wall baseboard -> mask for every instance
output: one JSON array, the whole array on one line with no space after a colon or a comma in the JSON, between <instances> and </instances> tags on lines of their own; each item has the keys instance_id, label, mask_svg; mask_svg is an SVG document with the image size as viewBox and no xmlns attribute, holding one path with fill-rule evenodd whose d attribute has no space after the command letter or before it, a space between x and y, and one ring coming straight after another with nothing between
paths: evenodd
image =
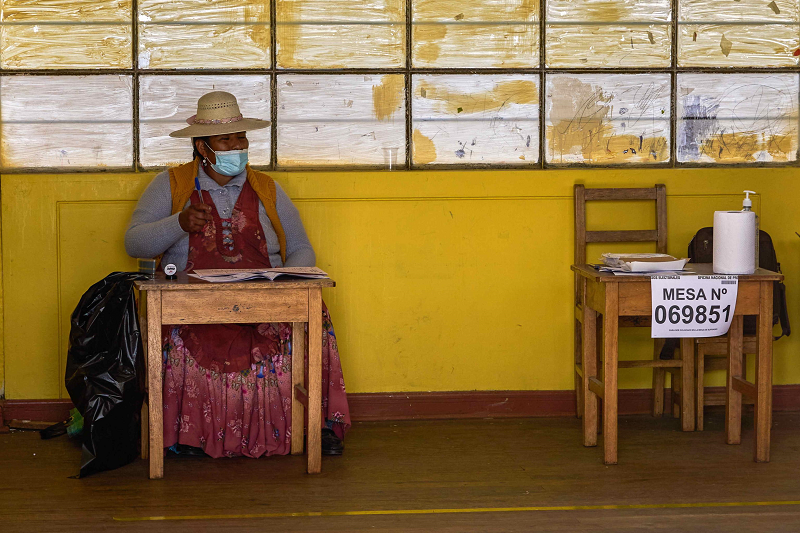
<instances>
[{"instance_id":1,"label":"wall baseboard","mask_svg":"<svg viewBox=\"0 0 800 533\"><path fill-rule=\"evenodd\" d=\"M553 417L575 415L575 396L574 391L557 391L466 391L444 392L372 393L348 394L352 421L478 418ZM2 421L19 420L58 422L66 419L72 406L70 400L5 400L0 406L0 429L3 425ZM624 389L619 391L619 412L623 415L651 413L652 391L648 389ZM773 411L800 411L800 385L778 385L773 387ZM706 387L706 393L724 393L724 387ZM668 390L665 400L665 406L670 405L671 395Z\"/></svg>"},{"instance_id":2,"label":"wall baseboard","mask_svg":"<svg viewBox=\"0 0 800 533\"><path fill-rule=\"evenodd\" d=\"M4 417L3 410L5 402L5 400L0 400L0 434L6 433L10 432L9 428L5 423L6 418Z\"/></svg>"}]
</instances>

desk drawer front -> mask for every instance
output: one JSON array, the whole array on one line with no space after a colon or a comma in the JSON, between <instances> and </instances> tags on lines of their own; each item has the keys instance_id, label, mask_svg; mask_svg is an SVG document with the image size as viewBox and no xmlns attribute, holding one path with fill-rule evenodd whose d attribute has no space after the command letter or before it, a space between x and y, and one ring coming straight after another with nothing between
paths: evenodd
<instances>
[{"instance_id":1,"label":"desk drawer front","mask_svg":"<svg viewBox=\"0 0 800 533\"><path fill-rule=\"evenodd\" d=\"M162 291L162 323L167 324L247 323L280 322L306 322L308 318L308 290L287 290L277 289L253 291L247 290L223 290L210 291L192 290L183 291L179 290Z\"/></svg>"}]
</instances>

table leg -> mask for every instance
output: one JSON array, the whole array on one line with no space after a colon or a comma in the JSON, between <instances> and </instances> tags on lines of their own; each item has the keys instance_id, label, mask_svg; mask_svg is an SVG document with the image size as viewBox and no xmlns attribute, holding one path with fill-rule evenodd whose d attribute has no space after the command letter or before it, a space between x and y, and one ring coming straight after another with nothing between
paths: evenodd
<instances>
[{"instance_id":1,"label":"table leg","mask_svg":"<svg viewBox=\"0 0 800 533\"><path fill-rule=\"evenodd\" d=\"M582 303L583 311L583 318L581 334L582 343L581 350L581 363L583 374L581 388L581 394L579 395L580 409L583 415L582 419L583 439L584 446L596 446L598 430L598 399L594 392L588 389L589 377L597 377L597 340L596 336L597 318L597 313L588 307L586 299L587 289L586 291L587 280L583 279Z\"/></svg>"},{"instance_id":2,"label":"table leg","mask_svg":"<svg viewBox=\"0 0 800 533\"><path fill-rule=\"evenodd\" d=\"M761 282L757 338L757 351L755 367L756 381L755 420L755 462L769 462L772 413L772 352L773 282Z\"/></svg>"},{"instance_id":3,"label":"table leg","mask_svg":"<svg viewBox=\"0 0 800 533\"><path fill-rule=\"evenodd\" d=\"M138 312L140 335L143 350L141 356L143 360L145 376L147 376L149 367L148 360L147 316L146 309L147 291L140 291L138 295ZM145 395L140 415L141 419L140 453L143 460L147 461L149 457L149 404L147 396L147 377L145 377Z\"/></svg>"},{"instance_id":4,"label":"table leg","mask_svg":"<svg viewBox=\"0 0 800 533\"><path fill-rule=\"evenodd\" d=\"M604 339L603 368L604 397L603 402L603 447L605 464L617 464L618 394L617 384L618 362L618 301L619 287L618 283L607 283L603 320Z\"/></svg>"},{"instance_id":5,"label":"table leg","mask_svg":"<svg viewBox=\"0 0 800 533\"><path fill-rule=\"evenodd\" d=\"M163 478L163 460L164 456L163 441L163 421L162 378L161 319L161 292L157 290L148 291L146 302L147 326L147 338L148 400L149 422L149 475L151 479L158 479Z\"/></svg>"},{"instance_id":6,"label":"table leg","mask_svg":"<svg viewBox=\"0 0 800 533\"><path fill-rule=\"evenodd\" d=\"M743 321L743 316L735 315L732 320L728 335L728 359L729 363L727 375L726 398L726 440L728 444L741 444L741 413L742 397L741 392L734 389L733 379L742 377Z\"/></svg>"},{"instance_id":7,"label":"table leg","mask_svg":"<svg viewBox=\"0 0 800 533\"><path fill-rule=\"evenodd\" d=\"M297 390L298 384L301 388L304 384L305 364L305 323L302 322L292 323L292 420L291 453L294 455L303 453L304 433L304 407L302 402L298 399Z\"/></svg>"},{"instance_id":8,"label":"table leg","mask_svg":"<svg viewBox=\"0 0 800 533\"><path fill-rule=\"evenodd\" d=\"M694 338L682 338L680 342L681 355L682 359L681 376L681 419L683 431L695 431L695 415L694 394L695 390L694 351Z\"/></svg>"},{"instance_id":9,"label":"table leg","mask_svg":"<svg viewBox=\"0 0 800 533\"><path fill-rule=\"evenodd\" d=\"M322 307L321 288L310 288L309 293L309 357L308 380L309 387L308 408L308 432L307 441L308 463L308 473L321 473L321 431L322 415L321 411L322 405L321 387L322 367L321 359L322 343Z\"/></svg>"}]
</instances>

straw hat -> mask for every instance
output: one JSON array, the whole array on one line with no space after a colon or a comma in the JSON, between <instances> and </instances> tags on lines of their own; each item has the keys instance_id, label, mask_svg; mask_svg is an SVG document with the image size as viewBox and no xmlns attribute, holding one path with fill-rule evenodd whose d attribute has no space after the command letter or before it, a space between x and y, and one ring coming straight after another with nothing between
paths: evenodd
<instances>
[{"instance_id":1,"label":"straw hat","mask_svg":"<svg viewBox=\"0 0 800 533\"><path fill-rule=\"evenodd\" d=\"M203 95L198 101L197 113L185 121L191 126L170 133L171 137L183 138L213 136L265 128L271 125L269 121L251 118L243 118L235 96L227 92L215 91Z\"/></svg>"}]
</instances>

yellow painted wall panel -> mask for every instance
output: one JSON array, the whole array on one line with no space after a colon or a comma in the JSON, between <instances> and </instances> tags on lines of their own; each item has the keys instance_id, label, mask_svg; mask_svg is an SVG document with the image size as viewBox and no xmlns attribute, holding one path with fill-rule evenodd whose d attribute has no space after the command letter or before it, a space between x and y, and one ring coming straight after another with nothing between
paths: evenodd
<instances>
[{"instance_id":1,"label":"yellow painted wall panel","mask_svg":"<svg viewBox=\"0 0 800 533\"><path fill-rule=\"evenodd\" d=\"M137 269L136 260L126 255L124 248L124 233L135 204L135 200L105 201L88 200L75 202L59 202L57 206L58 268L57 278L59 309L59 360L60 376L65 374L71 315L86 289L112 272L120 270L133 271ZM68 394L61 381L61 398L67 398Z\"/></svg>"},{"instance_id":2,"label":"yellow painted wall panel","mask_svg":"<svg viewBox=\"0 0 800 533\"><path fill-rule=\"evenodd\" d=\"M349 392L521 389L539 390L570 389L572 350L572 185L578 181L590 186L650 186L658 181L667 185L671 253L684 256L689 238L699 228L711 224L714 209L739 209L742 189L755 188L763 228L771 233L788 282L790 316L800 316L800 261L794 229L800 226L800 218L793 201L800 193L798 168L777 169L680 169L636 170L614 169L527 171L324 172L285 172L273 174L296 203L317 252L319 266L331 273L338 286L323 294L334 318ZM7 398L58 398L62 391L66 314L89 284L108 271L133 265L122 249L122 234L127 214L153 174L63 175L4 175L2 183L5 373ZM626 228L651 227L654 212L645 204L631 204L630 209L591 209L588 214L590 225L608 229L612 219L621 219ZM775 384L800 383L796 354L800 340L791 337L775 344ZM649 357L651 346L646 330L622 332L621 358ZM648 388L651 374L644 370L621 374L622 388Z\"/></svg>"}]
</instances>

